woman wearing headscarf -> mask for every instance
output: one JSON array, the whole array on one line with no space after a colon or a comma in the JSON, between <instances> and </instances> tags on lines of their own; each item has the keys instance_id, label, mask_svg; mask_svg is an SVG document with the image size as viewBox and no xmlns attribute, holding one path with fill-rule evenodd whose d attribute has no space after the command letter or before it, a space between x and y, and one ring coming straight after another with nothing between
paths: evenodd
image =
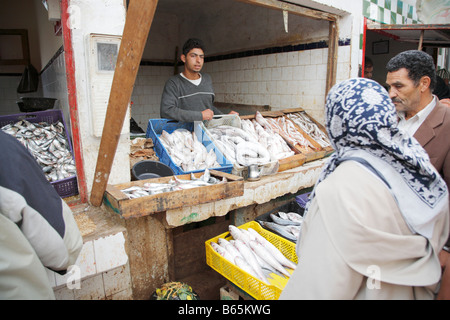
<instances>
[{"instance_id":1,"label":"woman wearing headscarf","mask_svg":"<svg viewBox=\"0 0 450 320\"><path fill-rule=\"evenodd\" d=\"M394 105L383 87L369 79L357 78L348 80L334 86L328 94L326 104L326 127L335 151L328 161L315 186L306 210L300 238L297 245L298 265L282 293L280 299L434 299L439 286L441 271L438 255L448 237L449 214L447 186L431 164L426 153L416 140L397 128L397 117Z\"/></svg>"}]
</instances>

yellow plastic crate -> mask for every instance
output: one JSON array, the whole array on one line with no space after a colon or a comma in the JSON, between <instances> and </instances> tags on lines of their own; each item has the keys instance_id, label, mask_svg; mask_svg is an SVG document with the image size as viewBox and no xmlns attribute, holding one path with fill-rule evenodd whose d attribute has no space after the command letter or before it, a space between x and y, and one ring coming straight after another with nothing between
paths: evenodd
<instances>
[{"instance_id":1,"label":"yellow plastic crate","mask_svg":"<svg viewBox=\"0 0 450 320\"><path fill-rule=\"evenodd\" d=\"M256 278L219 255L211 246L211 242L218 243L218 238L224 238L228 240L232 239L230 232L225 232L205 242L206 252L206 263L212 268L253 297L258 300L277 300L288 280L285 278L272 273L269 285ZM287 258L297 264L298 260L295 250L295 243L289 241L261 227L257 222L252 221L237 227L243 229L252 228L264 237L283 253Z\"/></svg>"}]
</instances>

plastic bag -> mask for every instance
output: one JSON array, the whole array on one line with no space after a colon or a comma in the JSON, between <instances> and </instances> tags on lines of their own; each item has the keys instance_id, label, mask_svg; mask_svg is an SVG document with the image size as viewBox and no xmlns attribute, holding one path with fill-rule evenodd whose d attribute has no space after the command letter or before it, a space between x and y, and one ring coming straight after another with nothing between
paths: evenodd
<instances>
[{"instance_id":1,"label":"plastic bag","mask_svg":"<svg viewBox=\"0 0 450 320\"><path fill-rule=\"evenodd\" d=\"M25 67L25 68L24 72L23 72L21 80L17 89L18 94L19 93L25 93L34 92L38 90L38 88L39 78L37 70L33 67L34 66L30 64Z\"/></svg>"}]
</instances>

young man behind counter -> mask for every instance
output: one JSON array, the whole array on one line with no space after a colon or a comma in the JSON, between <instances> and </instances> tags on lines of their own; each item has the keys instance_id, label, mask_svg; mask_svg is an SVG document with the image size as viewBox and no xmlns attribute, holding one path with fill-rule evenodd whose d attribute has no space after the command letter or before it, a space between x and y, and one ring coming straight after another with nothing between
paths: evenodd
<instances>
[{"instance_id":1,"label":"young man behind counter","mask_svg":"<svg viewBox=\"0 0 450 320\"><path fill-rule=\"evenodd\" d=\"M167 118L176 120L182 122L189 122L207 120L211 120L215 114L222 114L222 112L214 106L214 92L211 78L209 74L205 73L200 73L204 63L204 46L201 40L192 38L187 40L183 47L181 58L184 63L184 71L173 76L166 82L161 100L160 109L160 114L161 118ZM238 114L231 110L230 114Z\"/></svg>"}]
</instances>

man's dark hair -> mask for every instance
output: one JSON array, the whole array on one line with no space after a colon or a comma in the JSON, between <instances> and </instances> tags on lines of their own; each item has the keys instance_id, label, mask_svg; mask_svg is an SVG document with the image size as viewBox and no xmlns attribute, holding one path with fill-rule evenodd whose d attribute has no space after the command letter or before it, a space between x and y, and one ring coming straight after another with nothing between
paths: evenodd
<instances>
[{"instance_id":1,"label":"man's dark hair","mask_svg":"<svg viewBox=\"0 0 450 320\"><path fill-rule=\"evenodd\" d=\"M400 53L395 56L387 63L386 68L388 72L393 72L397 71L402 68L408 69L408 75L411 80L413 80L416 86L419 84L420 79L424 76L427 76L431 79L430 88L432 92L436 85L436 76L435 65L433 59L430 55L425 52L418 50L409 50Z\"/></svg>"},{"instance_id":2,"label":"man's dark hair","mask_svg":"<svg viewBox=\"0 0 450 320\"><path fill-rule=\"evenodd\" d=\"M193 38L191 38L187 40L183 46L182 53L183 55L187 55L192 49L197 48L201 49L205 52L204 46L203 42L199 39Z\"/></svg>"}]
</instances>

